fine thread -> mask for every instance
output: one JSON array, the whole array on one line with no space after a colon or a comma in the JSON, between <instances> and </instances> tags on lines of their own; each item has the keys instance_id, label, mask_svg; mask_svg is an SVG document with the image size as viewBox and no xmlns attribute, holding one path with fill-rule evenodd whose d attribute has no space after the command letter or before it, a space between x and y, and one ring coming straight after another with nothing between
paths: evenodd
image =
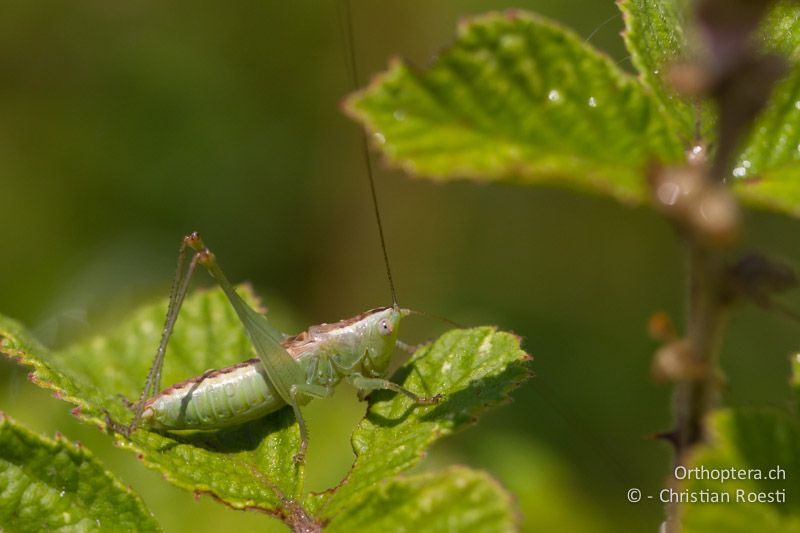
<instances>
[{"instance_id":1,"label":"fine thread","mask_svg":"<svg viewBox=\"0 0 800 533\"><path fill-rule=\"evenodd\" d=\"M379 208L371 158L366 134L362 130L360 134L363 158L366 164L369 184L380 240L384 263L390 287L393 307L398 308L397 298L386 245L382 221ZM344 27L342 33L345 39L347 66L354 88L358 88L359 82L355 52L352 22L352 12L349 0L343 0L342 5L344 12L343 16L338 10L340 27Z\"/></svg>"}]
</instances>

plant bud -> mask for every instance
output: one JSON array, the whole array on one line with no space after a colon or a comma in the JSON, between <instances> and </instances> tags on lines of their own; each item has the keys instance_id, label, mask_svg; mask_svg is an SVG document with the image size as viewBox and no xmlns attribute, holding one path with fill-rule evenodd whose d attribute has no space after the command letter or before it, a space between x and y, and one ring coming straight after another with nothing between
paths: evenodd
<instances>
[{"instance_id":1,"label":"plant bud","mask_svg":"<svg viewBox=\"0 0 800 533\"><path fill-rule=\"evenodd\" d=\"M706 376L707 364L693 360L691 346L688 340L684 339L669 343L661 347L655 354L651 368L651 376L658 381L669 381L674 382L699 380Z\"/></svg>"},{"instance_id":2,"label":"plant bud","mask_svg":"<svg viewBox=\"0 0 800 533\"><path fill-rule=\"evenodd\" d=\"M710 91L715 81L713 77L706 68L699 64L693 63L679 63L671 66L668 71L667 75L667 79L670 85L679 93L683 95L692 97L705 95Z\"/></svg>"},{"instance_id":3,"label":"plant bud","mask_svg":"<svg viewBox=\"0 0 800 533\"><path fill-rule=\"evenodd\" d=\"M687 162L690 166L705 167L708 161L708 147L704 142L698 141L685 151Z\"/></svg>"},{"instance_id":4,"label":"plant bud","mask_svg":"<svg viewBox=\"0 0 800 533\"><path fill-rule=\"evenodd\" d=\"M674 326L670 317L665 311L660 311L653 314L648 320L647 329L651 338L664 342L669 342L674 341L677 335Z\"/></svg>"},{"instance_id":5,"label":"plant bud","mask_svg":"<svg viewBox=\"0 0 800 533\"><path fill-rule=\"evenodd\" d=\"M650 174L652 193L657 207L670 217L677 218L683 218L696 202L697 196L703 191L705 178L701 168L690 166L682 167L660 167Z\"/></svg>"},{"instance_id":6,"label":"plant bud","mask_svg":"<svg viewBox=\"0 0 800 533\"><path fill-rule=\"evenodd\" d=\"M723 185L712 185L705 188L691 207L688 220L696 235L708 244L717 247L731 246L739 237L741 232L741 213L738 203L729 188Z\"/></svg>"}]
</instances>

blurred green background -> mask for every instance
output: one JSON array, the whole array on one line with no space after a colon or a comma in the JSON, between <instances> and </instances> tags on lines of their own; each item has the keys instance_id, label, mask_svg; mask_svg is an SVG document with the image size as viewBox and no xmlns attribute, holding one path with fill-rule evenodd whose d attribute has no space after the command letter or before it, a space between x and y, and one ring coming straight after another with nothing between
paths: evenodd
<instances>
[{"instance_id":1,"label":"blurred green background","mask_svg":"<svg viewBox=\"0 0 800 533\"><path fill-rule=\"evenodd\" d=\"M0 25L0 312L24 322L47 344L55 347L102 331L139 304L167 294L180 238L188 231L199 230L233 280L250 280L265 298L275 322L289 333L388 303L389 298L356 127L341 115L338 102L351 90L334 0L134 3L5 0ZM515 493L527 530L656 530L663 511L658 503L627 504L624 493L633 486L654 494L668 476L671 450L645 436L670 426L670 390L650 380L649 367L656 344L644 332L648 315L663 308L681 321L683 257L669 226L647 208L626 208L606 199L546 188L528 189L460 183L441 187L377 166L377 185L400 303L471 325L496 324L523 336L537 376L515 393L515 402L485 416L477 427L437 445L421 468L461 461L490 471ZM355 52L361 77L382 70L393 55L424 65L451 40L459 17L509 7L531 9L561 21L631 70L619 33L623 23L612 0L587 2L353 1ZM98 432L69 417L69 407L28 383L23 372L4 360L0 366L0 408L35 430L82 441L140 494L167 531L213 531L223 527L282 528L265 515L230 511L215 502L174 489ZM789 396L787 355L797 348L797 326L753 309L735 314L724 346L723 363L731 384L725 398L730 404L784 405ZM330 402L317 402L308 408L313 437L309 458L310 489L326 489L345 473L351 459L348 437L364 408L346 389ZM800 264L800 225L796 221L762 213L747 213L747 245ZM402 333L407 342L421 341L444 331L440 323L418 319Z\"/></svg>"}]
</instances>

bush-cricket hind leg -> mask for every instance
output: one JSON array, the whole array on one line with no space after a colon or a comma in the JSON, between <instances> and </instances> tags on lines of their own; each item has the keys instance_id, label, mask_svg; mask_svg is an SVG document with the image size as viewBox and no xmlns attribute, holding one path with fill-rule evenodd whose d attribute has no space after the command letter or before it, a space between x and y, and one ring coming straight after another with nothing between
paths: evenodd
<instances>
[{"instance_id":1,"label":"bush-cricket hind leg","mask_svg":"<svg viewBox=\"0 0 800 533\"><path fill-rule=\"evenodd\" d=\"M180 245L175 276L171 287L168 308L160 342L152 365L149 371L144 387L137 403L133 405L134 417L129 425L121 424L113 420L106 411L106 423L112 430L128 436L137 428L140 423L146 400L160 391L161 374L168 341L172 334L182 304L188 291L190 281L199 260L198 254L194 254L187 269L185 267L187 252L191 245L192 240L197 237L195 232L184 237Z\"/></svg>"},{"instance_id":2,"label":"bush-cricket hind leg","mask_svg":"<svg viewBox=\"0 0 800 533\"><path fill-rule=\"evenodd\" d=\"M301 436L300 450L295 456L295 463L302 463L308 443L308 435L300 408L300 403L304 403L305 398L328 397L332 392L330 387L312 384L308 384L305 370L286 350L281 343L285 336L268 321L266 317L249 306L237 293L220 268L213 253L205 247L198 234L192 234L188 245L199 252L195 256L222 288L239 317L271 383L285 403L292 406L300 428Z\"/></svg>"}]
</instances>

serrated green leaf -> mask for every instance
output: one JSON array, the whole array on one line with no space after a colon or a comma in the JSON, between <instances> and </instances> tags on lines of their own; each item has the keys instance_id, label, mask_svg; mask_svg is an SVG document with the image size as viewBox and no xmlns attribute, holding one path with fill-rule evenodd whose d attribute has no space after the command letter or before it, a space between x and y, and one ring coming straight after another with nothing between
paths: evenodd
<instances>
[{"instance_id":1,"label":"serrated green leaf","mask_svg":"<svg viewBox=\"0 0 800 533\"><path fill-rule=\"evenodd\" d=\"M800 10L794 2L779 2L769 13L762 25L759 36L765 50L786 55L794 61L789 76L777 84L765 111L759 116L732 170L731 181L737 194L746 202L752 205L800 216L800 173L796 170L800 159L800 67L797 63L800 47ZM685 0L623 0L619 3L626 21L625 41L643 82L652 89L660 102L661 110L674 121L674 125L685 139L694 138L693 128L696 113L692 105L675 95L664 82L663 74L670 64L685 59L689 55L684 18L687 7ZM716 120L713 112L704 106L701 123L704 138L712 138Z\"/></svg>"},{"instance_id":2,"label":"serrated green leaf","mask_svg":"<svg viewBox=\"0 0 800 533\"><path fill-rule=\"evenodd\" d=\"M116 434L117 444L137 452L146 465L159 471L173 484L200 493L209 493L234 508L259 508L295 524L318 524L330 518L332 510L345 511L360 501L376 484L415 465L431 442L471 423L481 411L506 399L506 394L528 375L525 362L529 357L520 350L518 337L486 327L450 332L418 352L401 371L404 386L423 395L446 394L441 404L422 408L411 404L405 396L385 393L375 394L368 415L355 432L353 441L358 457L348 478L339 489L302 499L302 470L291 459L299 446L299 433L290 408L259 420L229 429L207 432L154 432L140 427L129 440ZM93 339L57 353L49 353L12 321L0 318L0 351L33 368L32 381L55 392L60 397L78 405L75 414L103 428L105 409L122 422L132 417L118 395L136 399L151 363L150 355L158 343L166 302L143 308L109 335ZM248 358L252 352L242 328L221 291L200 291L186 298L168 353L163 375L165 385Z\"/></svg>"},{"instance_id":3,"label":"serrated green leaf","mask_svg":"<svg viewBox=\"0 0 800 533\"><path fill-rule=\"evenodd\" d=\"M722 482L717 479L693 479L684 483L680 488L699 495L704 490L710 493L726 493L731 500L726 503L684 503L682 513L684 529L687 533L714 531L739 532L800 532L800 478L796 475L800 470L800 425L796 419L781 411L724 410L714 414L709 421L714 443L696 450L691 459L690 466L707 469L759 471L760 480L755 473L747 474L748 479L734 479ZM774 491L785 491L785 502L753 503L737 500L738 495L780 494ZM770 470L777 473L776 468L781 468L785 474L784 479L768 479Z\"/></svg>"},{"instance_id":4,"label":"serrated green leaf","mask_svg":"<svg viewBox=\"0 0 800 533\"><path fill-rule=\"evenodd\" d=\"M163 473L166 478L177 486L199 493L210 493L234 508L256 507L279 515L285 499L296 497L301 489L301 473L291 460L299 445L299 433L290 409L284 409L271 416L243 425L213 432L177 433L158 433L142 429L134 433L129 440L115 434L117 445L136 451L147 466ZM166 300L142 308L113 332L73 346L62 352L51 353L31 341L18 325L0 321L0 350L35 368L31 379L40 386L54 390L58 396L77 405L76 415L101 427L105 427L105 409L117 420L128 421L132 416L119 395L134 401L138 399L158 343L166 310ZM174 335L171 339L163 372L163 386L202 374L205 370L232 365L250 357L252 349L233 310L219 290L196 292L185 301ZM255 300L248 290L244 290L251 303Z\"/></svg>"},{"instance_id":5,"label":"serrated green leaf","mask_svg":"<svg viewBox=\"0 0 800 533\"><path fill-rule=\"evenodd\" d=\"M130 488L126 488L83 447L71 443L59 435L55 440L36 435L0 412L0 531L160 531L159 527L141 500Z\"/></svg>"},{"instance_id":6,"label":"serrated green leaf","mask_svg":"<svg viewBox=\"0 0 800 533\"><path fill-rule=\"evenodd\" d=\"M798 32L800 28L800 11L794 1L781 0L777 2L773 8L767 14L760 30L760 37L766 50L784 55L796 60L800 51L800 36Z\"/></svg>"},{"instance_id":7,"label":"serrated green leaf","mask_svg":"<svg viewBox=\"0 0 800 533\"><path fill-rule=\"evenodd\" d=\"M760 32L760 38L766 50L786 55L791 59L790 71L785 79L776 84L767 107L757 120L733 168L731 179L738 194L749 203L800 217L800 104L800 9L795 3L781 2L767 16Z\"/></svg>"},{"instance_id":8,"label":"serrated green leaf","mask_svg":"<svg viewBox=\"0 0 800 533\"><path fill-rule=\"evenodd\" d=\"M390 162L418 174L442 181L464 176L485 180L530 184L547 181L606 193L625 201L638 201L646 197L643 175L645 167L652 160L672 162L683 159L683 144L662 114L656 101L639 83L573 33L535 15L519 12L487 14L459 25L457 42L422 72L397 61L366 89L352 96L346 103L347 110L370 130Z\"/></svg>"},{"instance_id":9,"label":"serrated green leaf","mask_svg":"<svg viewBox=\"0 0 800 533\"><path fill-rule=\"evenodd\" d=\"M445 398L439 405L427 407L414 406L405 396L382 393L374 395L366 417L359 425L352 437L353 447L357 457L353 467L345 481L337 490L310 496L307 507L315 510L321 517L332 517L345 509L357 506L377 483L389 476L405 471L420 461L426 449L436 440L473 423L480 412L499 403L508 401L508 393L530 375L527 366L528 355L520 349L518 337L489 327L450 331L431 344L419 350L412 360L413 367L405 367L409 372L403 382L405 387L424 395L445 394Z\"/></svg>"},{"instance_id":10,"label":"serrated green leaf","mask_svg":"<svg viewBox=\"0 0 800 533\"><path fill-rule=\"evenodd\" d=\"M525 184L549 182L605 193L624 201L638 201L648 198L643 177L646 164L656 160L667 163L680 162L684 146L695 137L695 106L673 93L663 78L669 64L686 58L685 0L621 0L626 25L625 40L641 79L639 84L578 37L535 15L517 12L484 15L461 25L455 46L444 51L428 69L420 71L397 61L368 87L347 100L346 110L369 130L389 162L415 174L438 180L464 178ZM733 168L731 181L737 194L748 204L800 216L800 86L800 67L795 60L788 78L778 83L768 107L758 119ZM785 53L796 59L800 54L800 8L792 2L780 2L767 17L760 34L766 49ZM716 122L713 111L704 105L700 124L704 138L711 138Z\"/></svg>"},{"instance_id":11,"label":"serrated green leaf","mask_svg":"<svg viewBox=\"0 0 800 533\"><path fill-rule=\"evenodd\" d=\"M515 518L511 510L512 505L509 496L489 475L463 467L455 466L439 472L392 479L373 488L369 494L369 505L353 507L347 512L337 515L326 527L325 532L414 531L467 531L498 532L515 530Z\"/></svg>"},{"instance_id":12,"label":"serrated green leaf","mask_svg":"<svg viewBox=\"0 0 800 533\"><path fill-rule=\"evenodd\" d=\"M696 112L692 103L680 97L665 80L669 66L688 59L685 17L688 3L684 0L621 0L618 4L623 14L625 25L623 36L632 61L639 73L640 79L656 96L661 113L672 121L673 125L684 139L689 140L695 137ZM705 124L708 128L714 124Z\"/></svg>"}]
</instances>

